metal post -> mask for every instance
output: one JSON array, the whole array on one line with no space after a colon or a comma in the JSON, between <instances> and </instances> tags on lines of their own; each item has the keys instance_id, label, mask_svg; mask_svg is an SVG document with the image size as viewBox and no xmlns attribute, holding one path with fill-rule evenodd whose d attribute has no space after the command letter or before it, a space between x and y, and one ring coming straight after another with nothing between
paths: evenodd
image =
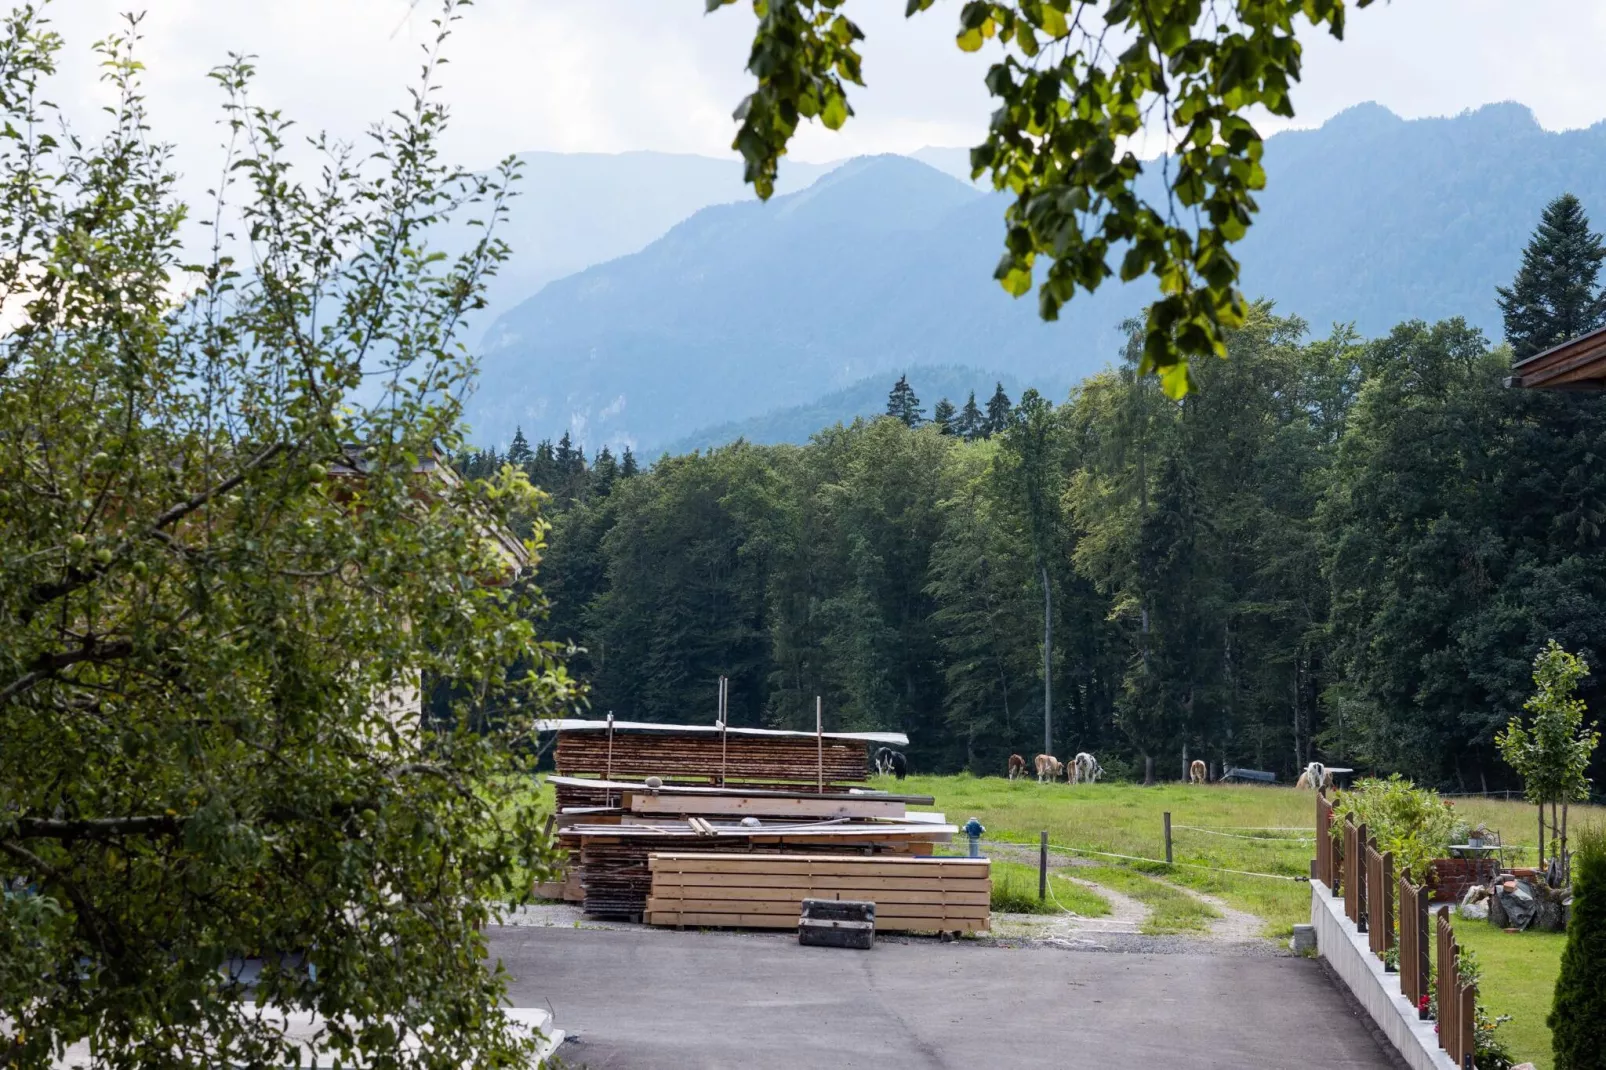
<instances>
[{"instance_id":1,"label":"metal post","mask_svg":"<svg viewBox=\"0 0 1606 1070\"><path fill-rule=\"evenodd\" d=\"M1164 832L1165 861L1169 864L1173 862L1172 827L1171 812L1163 812Z\"/></svg>"},{"instance_id":2,"label":"metal post","mask_svg":"<svg viewBox=\"0 0 1606 1070\"><path fill-rule=\"evenodd\" d=\"M817 695L817 751L818 759L817 774L818 778L817 785L818 794L823 794L823 706L821 697Z\"/></svg>"},{"instance_id":3,"label":"metal post","mask_svg":"<svg viewBox=\"0 0 1606 1070\"><path fill-rule=\"evenodd\" d=\"M1044 829L1040 834L1040 858L1039 887L1039 899L1044 900L1047 894L1048 856L1048 832Z\"/></svg>"}]
</instances>

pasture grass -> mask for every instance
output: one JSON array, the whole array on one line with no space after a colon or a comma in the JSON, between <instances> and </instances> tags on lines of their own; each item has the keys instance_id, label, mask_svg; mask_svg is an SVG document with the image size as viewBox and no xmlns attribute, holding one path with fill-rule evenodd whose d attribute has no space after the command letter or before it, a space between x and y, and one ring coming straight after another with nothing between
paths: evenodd
<instances>
[{"instance_id":1,"label":"pasture grass","mask_svg":"<svg viewBox=\"0 0 1606 1070\"><path fill-rule=\"evenodd\" d=\"M1505 1042L1517 1062L1531 1061L1541 1070L1552 1068L1551 1032L1545 1020L1550 1010L1567 934L1536 932L1506 933L1485 920L1456 919L1454 924L1458 945L1474 953L1483 969L1479 997L1493 1015L1510 1015L1512 1020L1499 1026L1496 1034Z\"/></svg>"},{"instance_id":2,"label":"pasture grass","mask_svg":"<svg viewBox=\"0 0 1606 1070\"><path fill-rule=\"evenodd\" d=\"M1057 914L1065 910L1084 917L1107 916L1111 911L1109 902L1094 891L1052 872L1048 879L1051 896L1040 900L1038 896L1038 874L1035 867L1017 863L993 860L990 867L992 882L991 909L1000 912L1035 914Z\"/></svg>"},{"instance_id":3,"label":"pasture grass","mask_svg":"<svg viewBox=\"0 0 1606 1070\"><path fill-rule=\"evenodd\" d=\"M1163 876L1168 880L1215 896L1266 921L1265 936L1286 939L1295 924L1309 920L1309 884L1287 878L1307 877L1314 850L1314 794L1281 786L1104 783L1072 785L960 774L955 776L912 776L901 782L879 777L875 786L889 790L932 795L950 822L961 825L973 815L987 828L984 838L1036 847L1040 830L1047 830L1052 844L1093 861ZM1522 802L1468 798L1452 800L1457 810L1471 822L1483 821L1501 832L1507 844L1524 845L1531 860L1535 836L1533 808ZM1168 810L1173 820L1173 865L1134 862L1092 851L1153 860L1164 858L1163 813ZM1231 870L1270 875L1249 877Z\"/></svg>"}]
</instances>

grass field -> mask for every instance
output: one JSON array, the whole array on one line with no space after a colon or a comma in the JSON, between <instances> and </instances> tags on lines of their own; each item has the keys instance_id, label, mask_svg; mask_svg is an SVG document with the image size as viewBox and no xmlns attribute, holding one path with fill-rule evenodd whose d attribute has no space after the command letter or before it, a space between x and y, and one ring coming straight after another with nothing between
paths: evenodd
<instances>
[{"instance_id":1,"label":"grass field","mask_svg":"<svg viewBox=\"0 0 1606 1070\"><path fill-rule=\"evenodd\" d=\"M1170 880L1220 897L1233 906L1266 920L1266 936L1278 938L1289 936L1293 924L1309 920L1309 884L1291 879L1307 876L1314 849L1314 795L1286 787L1166 784L1150 787L1124 783L1038 785L1035 781L961 775L878 782L886 789L930 795L952 823L961 825L973 815L988 829L984 838L1036 846L1040 831L1047 830L1051 844L1084 852L1088 860L1166 876ZM1533 809L1524 803L1458 798L1455 806L1471 821L1482 821L1503 833L1505 843L1523 845L1530 860L1533 856ZM1111 854L1147 859L1164 859L1163 812L1173 814L1173 867L1106 857Z\"/></svg>"},{"instance_id":2,"label":"grass field","mask_svg":"<svg viewBox=\"0 0 1606 1070\"><path fill-rule=\"evenodd\" d=\"M1544 1022L1551 1008L1555 983L1566 938L1562 933L1506 933L1484 921L1456 920L1455 927L1458 944L1476 954L1484 974L1479 997L1493 1015L1511 1015L1512 1021L1502 1024L1497 1032L1519 1062L1532 1061L1542 1070L1549 1070L1552 1065L1550 1028Z\"/></svg>"}]
</instances>

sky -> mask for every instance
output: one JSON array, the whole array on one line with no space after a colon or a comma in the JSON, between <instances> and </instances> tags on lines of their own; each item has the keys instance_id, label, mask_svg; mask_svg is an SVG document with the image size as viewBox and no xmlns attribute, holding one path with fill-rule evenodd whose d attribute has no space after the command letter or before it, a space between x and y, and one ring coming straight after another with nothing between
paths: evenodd
<instances>
[{"instance_id":1,"label":"sky","mask_svg":"<svg viewBox=\"0 0 1606 1070\"><path fill-rule=\"evenodd\" d=\"M749 86L743 69L754 16L745 2L705 16L703 0L479 0L455 26L442 81L454 122L444 147L455 161L477 169L513 152L536 150L614 152L639 149L728 155L735 107ZM369 123L404 103L438 7L430 0L150 0L140 31L155 136L179 145L178 166L188 176L211 174L221 140L217 92L205 74L231 52L253 53L258 70L255 97L314 129L357 140ZM1296 90L1297 126L1316 125L1350 105L1374 99L1406 118L1453 114L1491 101L1516 100L1531 107L1542 125L1551 130L1588 126L1606 117L1606 66L1597 61L1606 33L1606 5L1596 0L1382 0L1352 13L1345 42L1308 37L1304 83ZM909 152L926 145L971 145L981 138L991 106L982 83L987 57L960 53L952 42L960 0L945 0L910 21L903 18L904 0L850 0L848 10L864 29L866 87L854 97L857 116L839 133L810 126L795 141L794 156L820 162L873 152ZM46 9L68 43L54 97L75 120L91 121L106 97L89 45L118 27L132 0L57 0ZM1289 124L1264 122L1266 134Z\"/></svg>"}]
</instances>

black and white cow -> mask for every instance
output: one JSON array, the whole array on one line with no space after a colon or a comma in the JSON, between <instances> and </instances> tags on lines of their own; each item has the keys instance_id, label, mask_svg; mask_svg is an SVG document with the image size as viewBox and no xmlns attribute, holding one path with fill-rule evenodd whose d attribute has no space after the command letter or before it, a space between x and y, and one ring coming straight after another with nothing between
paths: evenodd
<instances>
[{"instance_id":1,"label":"black and white cow","mask_svg":"<svg viewBox=\"0 0 1606 1070\"><path fill-rule=\"evenodd\" d=\"M874 762L875 771L880 775L894 775L899 779L903 779L907 774L907 763L904 753L885 747L880 747L876 752Z\"/></svg>"}]
</instances>

